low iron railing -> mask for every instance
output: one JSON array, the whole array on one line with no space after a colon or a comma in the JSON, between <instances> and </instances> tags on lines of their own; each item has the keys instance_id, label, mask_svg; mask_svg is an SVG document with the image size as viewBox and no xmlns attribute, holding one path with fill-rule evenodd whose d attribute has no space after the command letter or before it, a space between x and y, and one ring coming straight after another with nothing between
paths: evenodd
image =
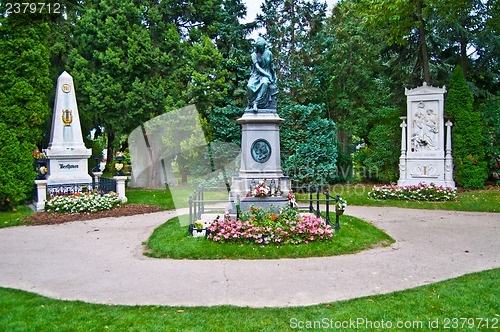
<instances>
[{"instance_id":1,"label":"low iron railing","mask_svg":"<svg viewBox=\"0 0 500 332\"><path fill-rule=\"evenodd\" d=\"M195 220L200 220L203 213L210 211L219 211L222 209L219 207L210 207L205 204L228 203L234 207L234 211L230 211L236 214L238 219L239 213L237 206L239 203L239 196L234 200L233 198L221 200L213 199L205 200L205 192L208 190L222 189L227 190L226 187L206 187L201 185L194 190L192 195L189 196L189 233L192 235L194 228L194 224Z\"/></svg>"},{"instance_id":2,"label":"low iron railing","mask_svg":"<svg viewBox=\"0 0 500 332\"><path fill-rule=\"evenodd\" d=\"M322 217L328 225L331 225L330 213L332 204L335 205L341 199L339 194L333 197L330 193L328 187L322 191L323 186L315 185L309 185L307 186L300 186L292 187L293 192L299 194L307 194L308 198L298 199L296 196L295 201L298 209L308 211L315 214L317 218ZM189 231L191 235L194 229L194 224L195 220L199 220L204 213L208 211L220 210L220 207L210 207L206 204L225 203L230 203L234 208L233 212L238 220L239 216L239 210L238 206L240 201L240 197L232 198L223 200L205 199L205 193L207 189L222 189L215 187L198 186L189 197ZM336 213L335 223L333 225L334 229L340 230L339 213ZM307 203L307 205L300 205L298 202ZM324 205L324 212L320 209Z\"/></svg>"},{"instance_id":3,"label":"low iron railing","mask_svg":"<svg viewBox=\"0 0 500 332\"><path fill-rule=\"evenodd\" d=\"M331 225L330 212L330 206L333 202L334 206L340 199L340 195L338 194L333 198L330 194L328 187L322 191L323 186L317 185L309 185L307 186L302 186L292 187L293 192L296 193L307 194L309 198L303 199L298 199L296 196L295 201L298 202L306 202L309 204L305 206L301 206L297 203L298 210L307 210L311 213L314 213L318 218L323 217L325 221L328 225ZM339 215L337 212L334 227L337 231L340 229L339 219ZM325 207L324 216L322 213L321 208L322 202ZM321 198L322 195L325 198Z\"/></svg>"},{"instance_id":4,"label":"low iron railing","mask_svg":"<svg viewBox=\"0 0 500 332\"><path fill-rule=\"evenodd\" d=\"M91 183L77 183L61 184L47 185L47 197L52 197L60 195L71 195L77 193L82 193L92 191L96 191L100 193L117 192L116 181L113 179L100 177L98 182L94 181Z\"/></svg>"}]
</instances>

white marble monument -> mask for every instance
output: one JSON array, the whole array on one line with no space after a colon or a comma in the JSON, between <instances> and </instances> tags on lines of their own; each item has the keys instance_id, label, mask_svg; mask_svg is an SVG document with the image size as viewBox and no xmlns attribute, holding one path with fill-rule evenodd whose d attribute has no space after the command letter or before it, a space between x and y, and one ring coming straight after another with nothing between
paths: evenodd
<instances>
[{"instance_id":1,"label":"white marble monument","mask_svg":"<svg viewBox=\"0 0 500 332\"><path fill-rule=\"evenodd\" d=\"M63 72L58 78L53 113L50 141L46 153L49 160L49 174L47 177L47 185L84 184L92 184L92 179L88 172L88 165L87 160L92 154L91 149L87 149L84 145L79 116L74 86L73 79L67 72Z\"/></svg>"},{"instance_id":2,"label":"white marble monument","mask_svg":"<svg viewBox=\"0 0 500 332\"><path fill-rule=\"evenodd\" d=\"M399 186L422 184L433 184L440 186L455 188L455 184L453 180L453 162L451 154L451 131L452 123L444 120L444 95L446 91L446 87L441 88L428 86L425 82L423 86L412 89L406 89L405 93L407 97L407 116L401 118L402 137L400 162L399 166L400 172Z\"/></svg>"}]
</instances>

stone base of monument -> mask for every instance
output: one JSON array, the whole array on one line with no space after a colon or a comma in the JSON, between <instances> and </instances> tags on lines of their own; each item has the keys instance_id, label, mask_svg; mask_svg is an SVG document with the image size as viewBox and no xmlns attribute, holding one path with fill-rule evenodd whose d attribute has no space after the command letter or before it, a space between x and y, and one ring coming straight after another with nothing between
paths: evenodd
<instances>
[{"instance_id":1,"label":"stone base of monument","mask_svg":"<svg viewBox=\"0 0 500 332\"><path fill-rule=\"evenodd\" d=\"M245 112L243 116L236 121L242 126L241 163L239 176L233 178L231 192L231 196L236 200L240 200L241 211L248 211L251 205L267 209L272 206L280 207L288 203L286 198L290 190L290 179L282 173L280 161L280 133L279 126L284 121L276 112L276 110L263 110L259 109L258 112ZM267 186L270 186L270 194L280 193L275 197L246 197L253 194L255 187L260 181L265 181Z\"/></svg>"},{"instance_id":2,"label":"stone base of monument","mask_svg":"<svg viewBox=\"0 0 500 332\"><path fill-rule=\"evenodd\" d=\"M430 185L431 183L437 186L455 188L455 184L452 179L448 179L447 174L448 172L445 163L444 158L426 159L421 159L414 160L407 159L405 165L400 162L400 167L404 169L406 171L405 176L398 180L398 186L406 186L424 184Z\"/></svg>"},{"instance_id":3,"label":"stone base of monument","mask_svg":"<svg viewBox=\"0 0 500 332\"><path fill-rule=\"evenodd\" d=\"M90 148L85 154L75 155L67 155L72 152L69 150L68 154L63 156L52 153L51 149L47 149L47 153L49 158L49 174L47 177L48 185L67 184L92 184L92 178L88 173L88 163L87 159L91 156L91 152Z\"/></svg>"},{"instance_id":4,"label":"stone base of monument","mask_svg":"<svg viewBox=\"0 0 500 332\"><path fill-rule=\"evenodd\" d=\"M283 197L263 197L265 198L257 197L246 197L240 200L240 207L241 211L249 211L251 207L258 208L265 210L272 210L278 213L281 208L289 203L288 199Z\"/></svg>"}]
</instances>

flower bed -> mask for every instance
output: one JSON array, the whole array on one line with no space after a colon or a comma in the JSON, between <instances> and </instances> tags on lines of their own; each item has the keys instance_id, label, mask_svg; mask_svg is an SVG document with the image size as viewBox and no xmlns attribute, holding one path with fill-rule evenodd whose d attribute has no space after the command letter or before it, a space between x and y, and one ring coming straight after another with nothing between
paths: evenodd
<instances>
[{"instance_id":1,"label":"flower bed","mask_svg":"<svg viewBox=\"0 0 500 332\"><path fill-rule=\"evenodd\" d=\"M240 219L236 220L231 218L227 213L222 217L218 217L209 228L210 233L207 238L220 243L228 242L253 243L261 245L276 244L295 244L308 243L311 241L325 241L331 239L334 231L331 226L327 225L323 219L312 216L300 216L297 210L286 206L278 213L268 210L253 207L247 212L243 213Z\"/></svg>"},{"instance_id":2,"label":"flower bed","mask_svg":"<svg viewBox=\"0 0 500 332\"><path fill-rule=\"evenodd\" d=\"M121 204L121 200L117 193L112 192L102 195L95 193L76 193L72 195L66 195L56 196L48 200L45 205L45 211L50 212L71 213L90 212L90 213L104 210L108 210L117 207Z\"/></svg>"},{"instance_id":3,"label":"flower bed","mask_svg":"<svg viewBox=\"0 0 500 332\"><path fill-rule=\"evenodd\" d=\"M427 201L437 201L454 200L457 196L457 190L449 187L437 186L432 183L430 185L424 184L405 186L388 185L386 186L374 186L372 191L368 193L369 197L376 199L412 200Z\"/></svg>"}]
</instances>

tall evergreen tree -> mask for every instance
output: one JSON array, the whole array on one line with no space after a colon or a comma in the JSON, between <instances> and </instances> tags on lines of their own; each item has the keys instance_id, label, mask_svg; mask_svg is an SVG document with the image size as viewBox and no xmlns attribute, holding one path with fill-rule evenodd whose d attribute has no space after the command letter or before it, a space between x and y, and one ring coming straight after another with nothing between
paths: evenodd
<instances>
[{"instance_id":1,"label":"tall evergreen tree","mask_svg":"<svg viewBox=\"0 0 500 332\"><path fill-rule=\"evenodd\" d=\"M265 37L269 43L275 58L278 83L288 100L306 105L311 102L315 103L320 102L315 97L321 87L316 77L316 66L319 62L324 51L322 43L324 35L321 34L326 17L326 3L315 0L265 0L261 7L264 14L256 16L260 26L266 29Z\"/></svg>"},{"instance_id":2,"label":"tall evergreen tree","mask_svg":"<svg viewBox=\"0 0 500 332\"><path fill-rule=\"evenodd\" d=\"M445 107L445 114L452 117L454 123L453 130L452 144L455 169L455 178L457 185L465 188L476 189L484 187L484 183L487 178L487 164L485 161L484 139L482 135L483 127L481 114L473 109L473 97L465 79L461 67L457 66L453 72L450 81Z\"/></svg>"},{"instance_id":3,"label":"tall evergreen tree","mask_svg":"<svg viewBox=\"0 0 500 332\"><path fill-rule=\"evenodd\" d=\"M203 12L197 11L183 13L186 9L180 4L171 3L172 7L166 6L166 2L154 2L137 5L135 1L95 0L85 4L74 28L74 48L69 56L71 71L75 78L75 85L79 92L79 101L83 114L90 126L87 130L101 126L108 137L108 161L112 160L116 137L130 132L136 127L148 120L167 111L190 104L195 104L205 117L213 104L222 98L224 91L224 76L220 66L222 57L204 31L210 31L213 13L203 17ZM217 11L218 2L210 1L213 10Z\"/></svg>"},{"instance_id":4,"label":"tall evergreen tree","mask_svg":"<svg viewBox=\"0 0 500 332\"><path fill-rule=\"evenodd\" d=\"M50 113L47 103L47 95L51 85L49 74L49 56L47 47L49 30L45 13L15 13L0 16L0 81L0 170L0 204L11 208L27 197L33 189L33 182L35 175L33 168L33 152L42 139L42 127ZM5 2L0 8L1 13L5 11Z\"/></svg>"},{"instance_id":5,"label":"tall evergreen tree","mask_svg":"<svg viewBox=\"0 0 500 332\"><path fill-rule=\"evenodd\" d=\"M429 27L427 26L428 20L429 5L428 0L395 0L389 5L383 0L361 0L358 8L362 11L362 16L367 18L366 23L369 28L382 30L387 32L389 44L406 45L413 39L418 47L418 57L414 69L422 80L430 84L431 82L430 59L427 36Z\"/></svg>"}]
</instances>

